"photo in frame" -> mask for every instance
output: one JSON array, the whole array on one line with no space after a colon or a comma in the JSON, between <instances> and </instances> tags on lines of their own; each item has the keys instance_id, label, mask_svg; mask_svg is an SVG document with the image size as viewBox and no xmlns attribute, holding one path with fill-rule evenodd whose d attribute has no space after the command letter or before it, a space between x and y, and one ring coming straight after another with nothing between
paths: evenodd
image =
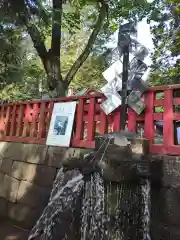
<instances>
[{"instance_id":1,"label":"photo in frame","mask_svg":"<svg viewBox=\"0 0 180 240\"><path fill-rule=\"evenodd\" d=\"M55 146L69 147L71 138L74 121L75 112L76 108L76 102L64 102L60 103L55 103L54 106L51 119L48 133L46 143L46 145Z\"/></svg>"}]
</instances>

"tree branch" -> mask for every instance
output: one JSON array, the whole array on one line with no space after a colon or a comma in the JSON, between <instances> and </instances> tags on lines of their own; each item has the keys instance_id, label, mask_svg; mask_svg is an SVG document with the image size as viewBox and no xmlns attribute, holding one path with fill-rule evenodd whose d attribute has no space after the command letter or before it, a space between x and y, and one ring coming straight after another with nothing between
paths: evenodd
<instances>
[{"instance_id":1,"label":"tree branch","mask_svg":"<svg viewBox=\"0 0 180 240\"><path fill-rule=\"evenodd\" d=\"M53 14L52 19L53 17L52 29L51 48L48 52L45 45L44 40L41 35L41 33L36 26L34 22L32 22L31 14L29 13L28 8L25 8L26 14L21 15L20 17L22 22L26 25L27 29L28 32L33 42L34 46L38 53L39 57L40 57L47 75L47 81L48 87L50 91L55 92L56 96L64 96L64 94L65 90L64 85L60 71L60 61L61 33L61 29L62 7L62 0L53 0Z\"/></svg>"},{"instance_id":2,"label":"tree branch","mask_svg":"<svg viewBox=\"0 0 180 240\"><path fill-rule=\"evenodd\" d=\"M61 31L62 13L62 0L53 0L53 17L52 32L51 47L51 51L52 55L57 57L60 58L61 39Z\"/></svg>"},{"instance_id":3,"label":"tree branch","mask_svg":"<svg viewBox=\"0 0 180 240\"><path fill-rule=\"evenodd\" d=\"M47 54L48 54L47 50L45 46L45 44L41 37L41 35L39 31L35 25L33 24L27 24L26 27L27 25L27 30L33 42L35 48L38 53L39 57L40 57L46 72L47 72Z\"/></svg>"},{"instance_id":4,"label":"tree branch","mask_svg":"<svg viewBox=\"0 0 180 240\"><path fill-rule=\"evenodd\" d=\"M29 12L27 7L25 5L24 7L24 11L23 13L19 13L19 18L21 22L25 25L34 45L35 48L39 56L40 57L46 72L47 72L47 55L48 53L45 45L44 40L43 40L40 32L33 21L32 21L30 12Z\"/></svg>"},{"instance_id":5,"label":"tree branch","mask_svg":"<svg viewBox=\"0 0 180 240\"><path fill-rule=\"evenodd\" d=\"M94 44L100 31L103 24L103 22L106 16L107 10L107 5L104 3L102 3L99 13L99 15L93 31L92 32L87 44L81 55L80 55L74 63L69 71L65 77L64 80L65 85L68 86L79 69L88 57L92 50Z\"/></svg>"}]
</instances>

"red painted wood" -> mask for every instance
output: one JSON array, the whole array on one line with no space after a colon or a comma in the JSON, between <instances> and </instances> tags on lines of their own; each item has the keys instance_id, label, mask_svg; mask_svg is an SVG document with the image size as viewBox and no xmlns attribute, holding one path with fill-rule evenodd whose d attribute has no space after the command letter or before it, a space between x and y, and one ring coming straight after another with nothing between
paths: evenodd
<instances>
[{"instance_id":1,"label":"red painted wood","mask_svg":"<svg viewBox=\"0 0 180 240\"><path fill-rule=\"evenodd\" d=\"M150 146L149 151L154 154L163 154L161 155L166 154L167 154L166 149L165 149L163 144L150 144Z\"/></svg>"},{"instance_id":2,"label":"red painted wood","mask_svg":"<svg viewBox=\"0 0 180 240\"><path fill-rule=\"evenodd\" d=\"M173 119L176 120L180 120L180 113L174 113L173 115Z\"/></svg>"},{"instance_id":3,"label":"red painted wood","mask_svg":"<svg viewBox=\"0 0 180 240\"><path fill-rule=\"evenodd\" d=\"M70 145L74 147L77 148L75 147L80 148L91 148L89 149L93 148L91 149L95 148L95 141L93 140L89 141L85 140L78 140L72 139L72 143L71 144L73 145Z\"/></svg>"},{"instance_id":4,"label":"red painted wood","mask_svg":"<svg viewBox=\"0 0 180 240\"><path fill-rule=\"evenodd\" d=\"M49 104L48 113L46 119L47 120L46 125L46 129L45 127L46 133L46 137L49 129L49 128L52 114L54 105L54 102L50 102Z\"/></svg>"},{"instance_id":5,"label":"red painted wood","mask_svg":"<svg viewBox=\"0 0 180 240\"><path fill-rule=\"evenodd\" d=\"M23 123L24 111L25 105L23 104L22 103L19 107L18 114L17 125L16 132L16 136L19 137L21 136L22 129L23 127Z\"/></svg>"},{"instance_id":6,"label":"red painted wood","mask_svg":"<svg viewBox=\"0 0 180 240\"><path fill-rule=\"evenodd\" d=\"M174 84L170 85L166 85L158 86L150 87L149 90L152 91L156 92L159 91L163 91L169 89L180 89L180 84Z\"/></svg>"},{"instance_id":7,"label":"red painted wood","mask_svg":"<svg viewBox=\"0 0 180 240\"><path fill-rule=\"evenodd\" d=\"M28 136L30 132L30 128L29 123L31 123L32 119L31 114L30 116L31 112L31 109L30 104L27 104L25 110L24 121L24 125L23 130L22 137L30 137Z\"/></svg>"},{"instance_id":8,"label":"red painted wood","mask_svg":"<svg viewBox=\"0 0 180 240\"><path fill-rule=\"evenodd\" d=\"M10 119L11 110L11 106L7 106L6 110L5 125L4 132L4 136L8 136L9 134Z\"/></svg>"},{"instance_id":9,"label":"red painted wood","mask_svg":"<svg viewBox=\"0 0 180 240\"><path fill-rule=\"evenodd\" d=\"M151 144L154 142L154 119L153 115L154 117L153 111L154 113L154 91L153 93L152 91L148 93L146 97L146 104L145 113L144 130L144 137L148 139L149 139Z\"/></svg>"},{"instance_id":10,"label":"red painted wood","mask_svg":"<svg viewBox=\"0 0 180 240\"><path fill-rule=\"evenodd\" d=\"M155 114L151 114L153 115L153 119L156 120L163 120L163 113L153 113Z\"/></svg>"},{"instance_id":11,"label":"red painted wood","mask_svg":"<svg viewBox=\"0 0 180 240\"><path fill-rule=\"evenodd\" d=\"M4 131L5 127L4 118L5 107L3 106L2 105L1 112L0 125L0 136L4 136Z\"/></svg>"},{"instance_id":12,"label":"red painted wood","mask_svg":"<svg viewBox=\"0 0 180 240\"><path fill-rule=\"evenodd\" d=\"M173 99L174 105L180 105L180 98L175 98Z\"/></svg>"},{"instance_id":13,"label":"red painted wood","mask_svg":"<svg viewBox=\"0 0 180 240\"><path fill-rule=\"evenodd\" d=\"M120 131L120 108L118 108L114 113L113 125L112 128L113 132Z\"/></svg>"},{"instance_id":14,"label":"red painted wood","mask_svg":"<svg viewBox=\"0 0 180 240\"><path fill-rule=\"evenodd\" d=\"M79 141L79 140L83 139L84 127L83 117L84 111L84 99L80 99L78 105L77 104L76 117L76 124L75 135L75 139Z\"/></svg>"},{"instance_id":15,"label":"red painted wood","mask_svg":"<svg viewBox=\"0 0 180 240\"><path fill-rule=\"evenodd\" d=\"M89 108L88 117L88 122L87 137L87 141L91 141L94 140L95 132L94 113L95 115L95 100L97 100L93 97L91 97L90 100Z\"/></svg>"},{"instance_id":16,"label":"red painted wood","mask_svg":"<svg viewBox=\"0 0 180 240\"><path fill-rule=\"evenodd\" d=\"M105 113L103 113L105 112L101 110L100 115L100 119L98 120L100 120L98 128L99 129L99 133L102 135L107 132L107 117Z\"/></svg>"},{"instance_id":17,"label":"red painted wood","mask_svg":"<svg viewBox=\"0 0 180 240\"><path fill-rule=\"evenodd\" d=\"M20 136L22 137L9 136L5 136L7 137L0 137L0 141L11 142L16 142L25 143L44 144L46 143L46 138L38 138L24 137Z\"/></svg>"},{"instance_id":18,"label":"red painted wood","mask_svg":"<svg viewBox=\"0 0 180 240\"><path fill-rule=\"evenodd\" d=\"M0 132L1 130L0 139L2 141L7 141L31 143L45 144L53 107L54 103L57 102L79 101L77 108L75 119L74 133L71 142L71 147L94 148L95 127L97 124L96 132L98 129L100 134L105 134L108 130L115 131L119 131L120 111L117 110L108 116L101 110L100 103L104 97L103 95L99 93L91 95L81 96L80 97L76 96L52 100L54 101L40 101L42 100L34 101L28 101L21 103L13 103L0 105ZM128 112L128 120L127 122L129 131L135 131L138 123L145 122L144 131L145 131L145 135L150 141L150 150L152 153L167 154L180 154L180 146L174 145L173 138L173 120L180 120L180 113L173 113L173 105L180 105L180 98L173 98L172 89L180 89L180 84L178 85L153 87L146 95L146 106L145 113L138 116L136 114L133 110L129 109ZM154 136L154 120L164 120L164 144L153 144ZM160 91L165 91L164 99L154 99L155 94ZM165 111L161 113L154 112L154 108L159 106L163 106ZM83 140L83 136L85 131L87 132L87 138ZM84 122L86 122L86 130L84 127ZM6 121L8 124L4 125Z\"/></svg>"},{"instance_id":19,"label":"red painted wood","mask_svg":"<svg viewBox=\"0 0 180 240\"><path fill-rule=\"evenodd\" d=\"M166 89L164 93L164 118L163 137L163 143L165 148L172 147L170 146L174 145L174 135L173 118L173 91L170 89Z\"/></svg>"},{"instance_id":20,"label":"red painted wood","mask_svg":"<svg viewBox=\"0 0 180 240\"><path fill-rule=\"evenodd\" d=\"M32 119L31 126L30 137L36 137L37 135L37 120L39 109L39 107L37 103L36 103L34 104L33 104Z\"/></svg>"},{"instance_id":21,"label":"red painted wood","mask_svg":"<svg viewBox=\"0 0 180 240\"><path fill-rule=\"evenodd\" d=\"M128 130L131 132L136 132L136 126L137 120L137 116L136 112L132 109L129 109L128 112Z\"/></svg>"},{"instance_id":22,"label":"red painted wood","mask_svg":"<svg viewBox=\"0 0 180 240\"><path fill-rule=\"evenodd\" d=\"M164 99L155 99L154 102L154 106L156 107L165 105L164 104Z\"/></svg>"},{"instance_id":23,"label":"red painted wood","mask_svg":"<svg viewBox=\"0 0 180 240\"><path fill-rule=\"evenodd\" d=\"M45 113L46 103L44 102L43 101L40 107L39 123L39 124L37 137L39 138L43 138L43 137L45 130L44 128L45 124L45 119L44 115L45 117Z\"/></svg>"},{"instance_id":24,"label":"red painted wood","mask_svg":"<svg viewBox=\"0 0 180 240\"><path fill-rule=\"evenodd\" d=\"M17 107L15 103L12 110L11 120L10 129L9 137L10 136L14 136L16 127L16 111Z\"/></svg>"}]
</instances>

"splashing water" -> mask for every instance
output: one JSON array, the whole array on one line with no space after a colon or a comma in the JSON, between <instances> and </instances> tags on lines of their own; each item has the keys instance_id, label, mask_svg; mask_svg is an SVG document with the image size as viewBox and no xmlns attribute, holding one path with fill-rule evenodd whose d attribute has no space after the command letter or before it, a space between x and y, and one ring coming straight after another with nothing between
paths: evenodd
<instances>
[{"instance_id":1,"label":"splashing water","mask_svg":"<svg viewBox=\"0 0 180 240\"><path fill-rule=\"evenodd\" d=\"M79 171L75 170L64 173L63 169L60 169L55 180L48 205L44 210L40 218L32 230L28 240L33 240L37 239L42 240L61 240L113 240L150 240L149 226L150 218L150 184L148 180L139 183L139 184L130 182L130 183L123 182L119 183L105 182L104 181L100 173L96 172L84 177ZM74 234L75 230L78 233Z\"/></svg>"},{"instance_id":2,"label":"splashing water","mask_svg":"<svg viewBox=\"0 0 180 240\"><path fill-rule=\"evenodd\" d=\"M77 172L73 172L73 178L66 183L63 187L59 185L59 182L57 181L51 194L50 201L47 206L44 210L40 218L32 230L28 240L37 239L44 240L67 239L71 231L73 226L74 214L77 205L81 195L82 190L84 183L83 177L81 174L77 174ZM64 177L62 168L59 173L58 178L62 184Z\"/></svg>"},{"instance_id":3,"label":"splashing water","mask_svg":"<svg viewBox=\"0 0 180 240\"><path fill-rule=\"evenodd\" d=\"M82 207L82 214L81 235L81 240L91 240L89 239L105 240L106 238L105 239L106 232L104 228L105 218L104 197L104 183L99 173L93 173L87 180L85 183L84 191L84 195Z\"/></svg>"},{"instance_id":4,"label":"splashing water","mask_svg":"<svg viewBox=\"0 0 180 240\"><path fill-rule=\"evenodd\" d=\"M143 218L142 216L143 224L143 240L151 240L150 233L150 195L151 187L150 182L149 180L145 180L145 182L141 184L141 188L142 192L144 206L143 211L144 209L143 214Z\"/></svg>"}]
</instances>

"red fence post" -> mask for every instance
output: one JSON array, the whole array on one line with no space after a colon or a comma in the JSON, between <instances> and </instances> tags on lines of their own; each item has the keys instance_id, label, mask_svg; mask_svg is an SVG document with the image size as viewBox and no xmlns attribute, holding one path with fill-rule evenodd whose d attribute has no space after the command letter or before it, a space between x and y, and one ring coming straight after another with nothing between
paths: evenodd
<instances>
[{"instance_id":1,"label":"red fence post","mask_svg":"<svg viewBox=\"0 0 180 240\"><path fill-rule=\"evenodd\" d=\"M4 134L4 136L8 136L9 134L10 119L10 114L11 108L9 105L6 109L5 125Z\"/></svg>"},{"instance_id":2,"label":"red fence post","mask_svg":"<svg viewBox=\"0 0 180 240\"><path fill-rule=\"evenodd\" d=\"M75 133L71 142L71 147L94 148L95 144L94 140L96 132L95 129L95 123L98 122L98 131L101 135L108 131L108 125L112 125L112 131L118 131L120 126L120 113L119 109L116 110L111 114L107 116L102 110L99 105L104 96L98 93L97 94L78 97L74 96L61 99L57 99L54 101L29 101L17 103L4 104L0 105L0 134L1 141L9 141L29 143L37 143L44 144L52 114L52 110L55 102L79 101L75 117L76 122L74 128ZM158 154L180 154L180 145L174 145L174 129L173 120L180 120L180 113L174 113L173 105L180 105L180 100L177 98L173 99L173 89L180 89L180 85L172 85L170 86L164 86L152 87L149 92L145 95L146 106L144 115L137 116L135 112L131 109L128 109L128 119L127 123L129 131L136 131L137 122L144 122L144 135L150 142L150 152ZM154 143L154 121L163 119L163 144L158 144ZM155 94L160 91L164 91L164 100L155 99ZM154 113L154 106L163 106L164 108L164 113ZM83 138L85 130L87 131L87 135L86 139ZM84 123L87 122L86 129L84 128Z\"/></svg>"},{"instance_id":3,"label":"red fence post","mask_svg":"<svg viewBox=\"0 0 180 240\"><path fill-rule=\"evenodd\" d=\"M100 114L99 129L99 133L102 135L107 132L107 117L103 110L100 110Z\"/></svg>"},{"instance_id":4,"label":"red fence post","mask_svg":"<svg viewBox=\"0 0 180 240\"><path fill-rule=\"evenodd\" d=\"M77 104L76 117L76 123L75 138L76 140L80 140L83 139L84 127L83 117L84 111L84 100L82 97L79 101L78 106Z\"/></svg>"},{"instance_id":5,"label":"red fence post","mask_svg":"<svg viewBox=\"0 0 180 240\"><path fill-rule=\"evenodd\" d=\"M147 93L145 101L146 106L145 111L145 115L144 130L144 134L145 138L147 138L150 142L150 144L153 144L154 140L154 93L155 92L151 91Z\"/></svg>"},{"instance_id":6,"label":"red fence post","mask_svg":"<svg viewBox=\"0 0 180 240\"><path fill-rule=\"evenodd\" d=\"M54 104L55 103L51 101L49 104L48 109L47 115L46 118L46 122L45 127L46 125L45 129L46 135L47 136L49 130L51 118L53 110Z\"/></svg>"},{"instance_id":7,"label":"red fence post","mask_svg":"<svg viewBox=\"0 0 180 240\"><path fill-rule=\"evenodd\" d=\"M87 141L91 141L94 140L95 134L95 124L94 120L95 114L95 105L96 101L95 97L91 97L93 98L90 98L89 108L88 115L88 123L87 127L88 125L87 134Z\"/></svg>"},{"instance_id":8,"label":"red fence post","mask_svg":"<svg viewBox=\"0 0 180 240\"><path fill-rule=\"evenodd\" d=\"M136 118L136 112L132 109L128 109L128 124L127 122L128 126L128 130L131 132L136 132L136 120L137 116Z\"/></svg>"},{"instance_id":9,"label":"red fence post","mask_svg":"<svg viewBox=\"0 0 180 240\"><path fill-rule=\"evenodd\" d=\"M115 131L115 132L120 130L120 109L121 109L119 106L118 108L115 112L114 118L113 121L114 121L112 125L113 125L113 131Z\"/></svg>"},{"instance_id":10,"label":"red fence post","mask_svg":"<svg viewBox=\"0 0 180 240\"><path fill-rule=\"evenodd\" d=\"M43 135L45 131L44 127L45 125L45 114L46 104L47 103L43 102L40 104L40 108L39 121L39 126L38 133L37 137L39 138L43 138Z\"/></svg>"},{"instance_id":11,"label":"red fence post","mask_svg":"<svg viewBox=\"0 0 180 240\"><path fill-rule=\"evenodd\" d=\"M34 103L33 106L32 120L31 125L30 137L35 137L36 136L37 126L36 128L37 123L37 119L38 113L39 108L37 103Z\"/></svg>"},{"instance_id":12,"label":"red fence post","mask_svg":"<svg viewBox=\"0 0 180 240\"><path fill-rule=\"evenodd\" d=\"M19 107L18 114L17 124L16 135L18 137L20 137L22 132L23 126L22 127L23 122L24 112L25 105L23 104L22 103Z\"/></svg>"},{"instance_id":13,"label":"red fence post","mask_svg":"<svg viewBox=\"0 0 180 240\"><path fill-rule=\"evenodd\" d=\"M29 133L29 124L31 121L31 116L30 115L31 111L30 104L26 104L25 112L24 121L24 125L23 132L22 136L24 137L28 137Z\"/></svg>"},{"instance_id":14,"label":"red fence post","mask_svg":"<svg viewBox=\"0 0 180 240\"><path fill-rule=\"evenodd\" d=\"M10 131L9 136L14 136L16 127L16 111L17 107L16 104L14 104L12 112L11 119Z\"/></svg>"},{"instance_id":15,"label":"red fence post","mask_svg":"<svg viewBox=\"0 0 180 240\"><path fill-rule=\"evenodd\" d=\"M164 113L163 117L164 121L163 132L163 141L165 149L166 150L168 154L168 149L174 145L174 135L173 118L173 91L172 89L168 89L164 91Z\"/></svg>"}]
</instances>

